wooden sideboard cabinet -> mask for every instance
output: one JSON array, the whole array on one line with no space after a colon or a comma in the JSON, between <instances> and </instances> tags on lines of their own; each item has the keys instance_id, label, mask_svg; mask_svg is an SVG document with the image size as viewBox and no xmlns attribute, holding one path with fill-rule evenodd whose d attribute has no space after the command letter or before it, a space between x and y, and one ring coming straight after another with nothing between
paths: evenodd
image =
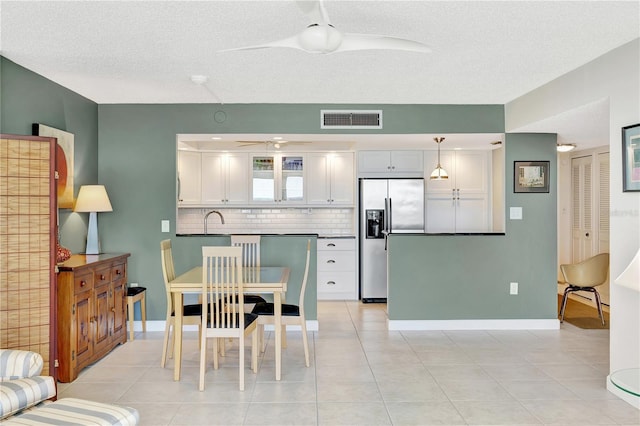
<instances>
[{"instance_id":1,"label":"wooden sideboard cabinet","mask_svg":"<svg viewBox=\"0 0 640 426\"><path fill-rule=\"evenodd\" d=\"M117 345L126 342L126 304L127 282L127 259L131 254L72 255L70 259L58 265L57 290L58 342L58 379L62 382L70 382L76 379L80 371L86 366L102 358Z\"/></svg>"}]
</instances>

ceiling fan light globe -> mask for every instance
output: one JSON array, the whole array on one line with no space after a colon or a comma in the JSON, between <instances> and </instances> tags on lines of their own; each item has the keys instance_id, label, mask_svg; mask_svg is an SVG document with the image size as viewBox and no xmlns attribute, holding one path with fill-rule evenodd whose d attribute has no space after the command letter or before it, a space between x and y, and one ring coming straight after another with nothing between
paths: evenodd
<instances>
[{"instance_id":1,"label":"ceiling fan light globe","mask_svg":"<svg viewBox=\"0 0 640 426\"><path fill-rule=\"evenodd\" d=\"M338 49L342 42L343 36L339 31L330 25L326 24L315 24L308 27L298 35L298 40L301 48L308 52L317 53L331 53Z\"/></svg>"}]
</instances>

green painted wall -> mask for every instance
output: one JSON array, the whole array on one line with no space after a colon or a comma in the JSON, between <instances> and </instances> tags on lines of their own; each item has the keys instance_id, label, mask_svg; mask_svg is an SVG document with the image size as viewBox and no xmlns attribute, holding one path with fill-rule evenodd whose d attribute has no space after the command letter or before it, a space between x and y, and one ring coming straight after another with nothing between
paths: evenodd
<instances>
[{"instance_id":1,"label":"green painted wall","mask_svg":"<svg viewBox=\"0 0 640 426\"><path fill-rule=\"evenodd\" d=\"M98 182L98 105L91 101L67 89L0 56L0 131L4 133L26 135L31 135L32 123L39 123L70 132L74 134L74 194L77 195L80 186L84 184L94 184ZM59 231L61 243L75 253L84 251L88 214L73 213L68 209L60 209L59 214Z\"/></svg>"},{"instance_id":2,"label":"green painted wall","mask_svg":"<svg viewBox=\"0 0 640 426\"><path fill-rule=\"evenodd\" d=\"M393 133L470 132L502 132L504 124L502 106L367 105L252 105L99 105L99 181L107 186L114 209L112 213L101 214L99 220L102 245L106 251L131 251L129 272L130 280L148 286L161 285L160 261L157 248L161 239L174 238L175 234L161 234L160 223L164 218L170 220L173 233L175 224L176 133L251 133L270 132L293 133L319 133L320 110L324 108L341 108L384 109L385 132ZM196 237L177 237L175 246L192 254L183 261L176 258L176 267L179 272L192 265L196 250L204 243ZM158 290L151 293L151 306L160 305L164 295ZM223 110L227 119L222 123L216 122L213 115ZM308 306L308 318L316 319L315 302L312 308ZM290 253L285 239L279 249L283 253ZM163 313L151 308L152 315L156 318ZM303 267L303 259L301 264L294 265L297 272Z\"/></svg>"},{"instance_id":3,"label":"green painted wall","mask_svg":"<svg viewBox=\"0 0 640 426\"><path fill-rule=\"evenodd\" d=\"M507 134L505 145L506 192L505 215L508 219L509 207L523 207L523 220L507 220L505 235L477 236L417 236L394 234L389 237L389 295L388 308L390 320L508 319L557 319L557 231L556 227L557 193L556 134ZM514 161L550 161L550 193L513 193L513 165ZM519 295L509 295L509 282L519 282Z\"/></svg>"}]
</instances>

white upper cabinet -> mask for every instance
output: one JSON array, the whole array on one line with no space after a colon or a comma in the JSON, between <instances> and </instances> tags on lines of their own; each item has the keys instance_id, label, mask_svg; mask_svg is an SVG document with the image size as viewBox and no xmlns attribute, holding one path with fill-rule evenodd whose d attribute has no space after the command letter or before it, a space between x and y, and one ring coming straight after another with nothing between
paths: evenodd
<instances>
[{"instance_id":1,"label":"white upper cabinet","mask_svg":"<svg viewBox=\"0 0 640 426\"><path fill-rule=\"evenodd\" d=\"M202 154L202 204L211 205L246 205L248 200L249 161L247 153L228 153L206 152Z\"/></svg>"},{"instance_id":2,"label":"white upper cabinet","mask_svg":"<svg viewBox=\"0 0 640 426\"><path fill-rule=\"evenodd\" d=\"M358 177L423 177L423 151L404 150L402 151L359 151L358 156Z\"/></svg>"},{"instance_id":3,"label":"white upper cabinet","mask_svg":"<svg viewBox=\"0 0 640 426\"><path fill-rule=\"evenodd\" d=\"M178 151L177 171L178 177L178 189L177 194L178 202L178 206L189 206L201 204L201 153L190 151Z\"/></svg>"},{"instance_id":4,"label":"white upper cabinet","mask_svg":"<svg viewBox=\"0 0 640 426\"><path fill-rule=\"evenodd\" d=\"M305 166L305 156L300 154L278 153L280 154L251 154L251 179L250 186L251 202L259 204L285 203L290 204L301 204L305 202L304 184Z\"/></svg>"},{"instance_id":5,"label":"white upper cabinet","mask_svg":"<svg viewBox=\"0 0 640 426\"><path fill-rule=\"evenodd\" d=\"M428 177L438 164L437 151L425 151L425 158L424 167L426 194L426 232L434 233L489 232L491 216L489 190L490 177L489 164L489 151L443 151L440 155L440 165L448 173L449 179L443 180L432 180Z\"/></svg>"},{"instance_id":6,"label":"white upper cabinet","mask_svg":"<svg viewBox=\"0 0 640 426\"><path fill-rule=\"evenodd\" d=\"M354 202L355 179L354 172L354 155L352 152L330 153L317 152L307 154L307 172L309 177L307 186L308 188L307 203L311 205L330 205L353 206Z\"/></svg>"}]
</instances>

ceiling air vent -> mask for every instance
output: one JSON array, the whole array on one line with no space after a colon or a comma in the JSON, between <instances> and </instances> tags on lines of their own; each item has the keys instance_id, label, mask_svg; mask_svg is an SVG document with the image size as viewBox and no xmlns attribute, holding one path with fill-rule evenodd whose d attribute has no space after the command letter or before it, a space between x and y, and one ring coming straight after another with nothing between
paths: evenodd
<instances>
[{"instance_id":1,"label":"ceiling air vent","mask_svg":"<svg viewBox=\"0 0 640 426\"><path fill-rule=\"evenodd\" d=\"M382 129L382 110L321 110L321 129Z\"/></svg>"}]
</instances>

